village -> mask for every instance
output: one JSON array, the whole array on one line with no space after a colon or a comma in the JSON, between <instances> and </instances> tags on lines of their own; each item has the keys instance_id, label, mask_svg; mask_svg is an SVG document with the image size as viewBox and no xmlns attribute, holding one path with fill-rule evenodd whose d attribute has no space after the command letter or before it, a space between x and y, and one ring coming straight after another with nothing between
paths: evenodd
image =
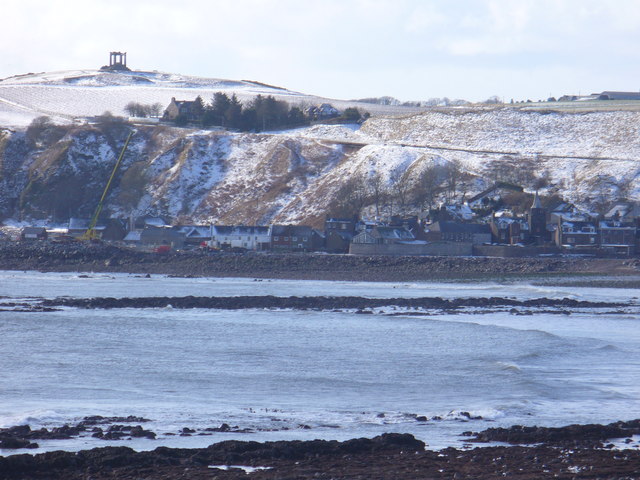
<instances>
[{"instance_id":1,"label":"village","mask_svg":"<svg viewBox=\"0 0 640 480\"><path fill-rule=\"evenodd\" d=\"M323 252L334 254L373 255L392 255L525 257L568 254L601 257L634 257L640 250L640 206L630 203L616 205L603 215L597 216L579 210L570 203L560 202L545 206L536 192L527 213L515 215L508 211L492 212L489 217L479 218L468 204L442 205L423 218L398 216L382 221L326 216L323 230L307 225L278 224L268 225L236 225L204 224L172 225L160 217L145 216L127 221L113 218L99 223L93 228L95 239L163 253L198 249L213 253L232 253L237 254L253 252L296 253ZM18 239L23 242L46 241L57 243L77 242L85 239L90 225L90 219L71 218L65 227L26 226L21 229Z\"/></svg>"},{"instance_id":2,"label":"village","mask_svg":"<svg viewBox=\"0 0 640 480\"><path fill-rule=\"evenodd\" d=\"M160 253L195 250L211 253L288 252L295 253L322 252L332 254L410 256L463 256L528 257L556 255L578 255L600 257L631 257L640 253L640 206L633 202L606 200L597 213L582 210L557 195L542 197L532 187L527 194L521 185L533 185L529 180L515 177L506 182L496 176L489 188L467 199L456 194L459 173L454 161L449 169L441 169L450 191L440 196L436 187L421 193L419 182L414 185L416 200L413 210L404 204L410 182L406 178L389 180L397 191L396 208L381 214L382 178L378 172L371 178L352 179L337 195L339 208L327 211L324 223L251 225L245 224L186 224L177 219L151 215L127 218L70 218L66 224L20 225L21 230L0 230L0 240L41 241L60 243L91 241L111 242ZM283 126L314 123L360 123L369 115L351 107L342 112L327 103L307 106L304 110L273 98L258 96L245 107L234 97L217 92L208 106L199 97L194 100L178 100L174 97L161 115L161 105L147 106L131 102L125 109L134 123L146 117L171 126L213 127L256 131ZM111 51L109 64L100 69L113 72L128 71L126 53ZM597 100L630 98L626 92L605 92L588 97ZM368 192L357 202L350 194L359 188ZM503 200L515 191L519 197L519 205ZM128 139L121 153L122 159L128 143ZM106 185L103 199L110 188Z\"/></svg>"}]
</instances>

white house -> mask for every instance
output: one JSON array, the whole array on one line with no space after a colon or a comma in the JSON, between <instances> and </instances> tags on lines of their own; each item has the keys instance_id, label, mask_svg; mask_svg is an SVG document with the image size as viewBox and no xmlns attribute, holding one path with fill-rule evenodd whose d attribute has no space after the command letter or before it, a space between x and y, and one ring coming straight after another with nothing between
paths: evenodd
<instances>
[{"instance_id":1,"label":"white house","mask_svg":"<svg viewBox=\"0 0 640 480\"><path fill-rule=\"evenodd\" d=\"M222 249L239 248L256 251L269 249L271 241L271 228L268 226L233 226L211 225L211 239L209 242L209 247Z\"/></svg>"}]
</instances>

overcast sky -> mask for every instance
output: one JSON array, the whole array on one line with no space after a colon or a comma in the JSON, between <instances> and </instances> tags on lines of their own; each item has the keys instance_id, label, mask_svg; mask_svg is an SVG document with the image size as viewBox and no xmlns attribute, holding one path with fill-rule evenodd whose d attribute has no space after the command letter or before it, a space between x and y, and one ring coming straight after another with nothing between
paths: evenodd
<instances>
[{"instance_id":1,"label":"overcast sky","mask_svg":"<svg viewBox=\"0 0 640 480\"><path fill-rule=\"evenodd\" d=\"M3 0L0 36L0 78L30 72L96 68L108 63L110 50L127 52L130 69L151 70L218 78L255 80L325 97L347 99L388 95L404 100L424 100L436 96L480 101L494 95L506 99L543 99L568 93L590 93L605 90L640 91L640 0L315 0L90 0Z\"/></svg>"}]
</instances>

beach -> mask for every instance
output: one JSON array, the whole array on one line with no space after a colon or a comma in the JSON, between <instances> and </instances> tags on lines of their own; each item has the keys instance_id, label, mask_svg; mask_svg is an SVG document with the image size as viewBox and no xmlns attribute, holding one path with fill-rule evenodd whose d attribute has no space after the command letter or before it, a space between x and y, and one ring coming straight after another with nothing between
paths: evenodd
<instances>
[{"instance_id":1,"label":"beach","mask_svg":"<svg viewBox=\"0 0 640 480\"><path fill-rule=\"evenodd\" d=\"M638 280L635 259L553 258L530 259L363 257L323 255L226 255L192 252L163 255L107 246L8 246L1 247L3 352L5 419L0 437L0 479L286 479L528 479L550 478L639 479L640 453L635 352ZM104 418L85 416L93 411L127 416ZM23 420L7 423L17 411Z\"/></svg>"}]
</instances>

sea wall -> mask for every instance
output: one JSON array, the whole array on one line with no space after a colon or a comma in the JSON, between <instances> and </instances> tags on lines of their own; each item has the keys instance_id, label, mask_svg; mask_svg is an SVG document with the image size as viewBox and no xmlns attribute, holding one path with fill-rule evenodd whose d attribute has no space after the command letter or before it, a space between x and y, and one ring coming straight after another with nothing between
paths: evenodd
<instances>
[{"instance_id":1,"label":"sea wall","mask_svg":"<svg viewBox=\"0 0 640 480\"><path fill-rule=\"evenodd\" d=\"M463 242L435 242L424 244L361 244L351 243L349 253L355 255L388 255L413 256L417 255L436 256L469 256L473 254L472 244Z\"/></svg>"}]
</instances>

